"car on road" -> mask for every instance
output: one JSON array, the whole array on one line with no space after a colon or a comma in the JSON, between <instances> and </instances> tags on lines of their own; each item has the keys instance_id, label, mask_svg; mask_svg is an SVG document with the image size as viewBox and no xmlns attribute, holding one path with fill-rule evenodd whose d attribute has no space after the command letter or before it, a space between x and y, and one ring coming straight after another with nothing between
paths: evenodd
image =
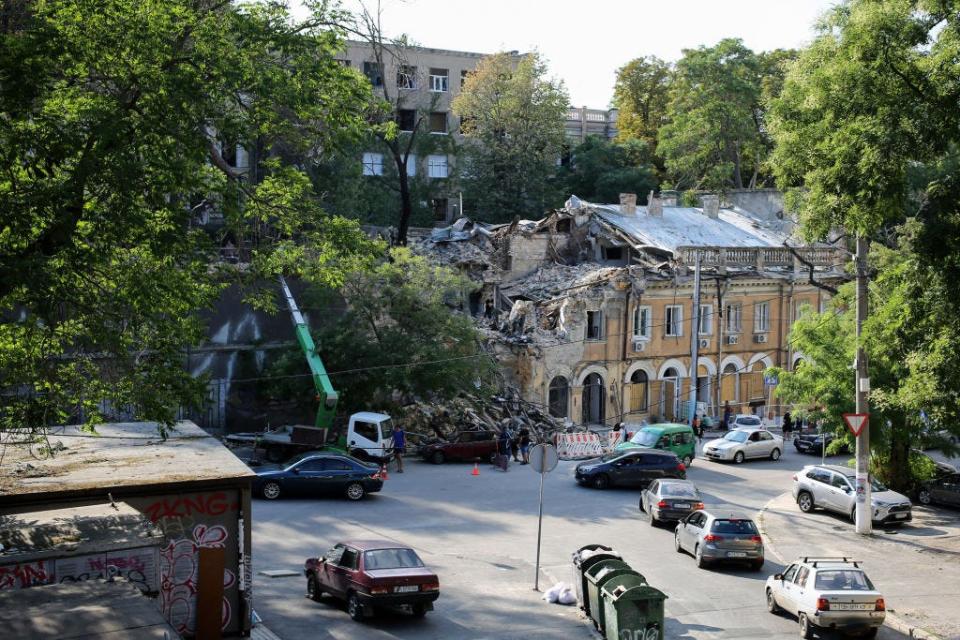
<instances>
[{"instance_id":1,"label":"car on road","mask_svg":"<svg viewBox=\"0 0 960 640\"><path fill-rule=\"evenodd\" d=\"M693 554L698 568L704 568L713 563L723 563L737 562L748 563L753 570L759 571L764 563L764 551L762 539L754 522L748 518L725 512L701 509L694 512L679 522L675 531L675 548L678 553L687 552Z\"/></svg>"},{"instance_id":2,"label":"car on road","mask_svg":"<svg viewBox=\"0 0 960 640\"><path fill-rule=\"evenodd\" d=\"M641 449L629 449L625 451L615 451L602 457L584 461L577 465L574 476L579 484L601 489L613 486L634 487L646 487L651 481L666 478L686 479L686 468L676 455L668 451Z\"/></svg>"},{"instance_id":3,"label":"car on road","mask_svg":"<svg viewBox=\"0 0 960 640\"><path fill-rule=\"evenodd\" d=\"M773 460L779 460L783 450L783 439L763 428L753 427L744 427L728 431L723 437L709 441L703 445L703 454L707 459L715 461L732 461L736 463L742 463L745 459L766 458Z\"/></svg>"},{"instance_id":4,"label":"car on road","mask_svg":"<svg viewBox=\"0 0 960 640\"><path fill-rule=\"evenodd\" d=\"M727 426L728 429L749 428L762 428L763 424L762 420L759 416L751 414L741 414L734 416Z\"/></svg>"},{"instance_id":5,"label":"car on road","mask_svg":"<svg viewBox=\"0 0 960 640\"><path fill-rule=\"evenodd\" d=\"M822 432L810 431L808 432L799 433L794 437L793 444L796 450L800 453L823 455L824 451L837 437L834 433L828 432ZM844 443L840 448L839 452L849 452L849 447Z\"/></svg>"},{"instance_id":6,"label":"car on road","mask_svg":"<svg viewBox=\"0 0 960 640\"><path fill-rule=\"evenodd\" d=\"M497 452L496 434L491 431L469 431L460 433L452 442L439 441L425 444L419 448L418 453L424 460L437 464L441 464L447 461L491 461Z\"/></svg>"},{"instance_id":7,"label":"car on road","mask_svg":"<svg viewBox=\"0 0 960 640\"><path fill-rule=\"evenodd\" d=\"M695 435L690 425L675 423L659 423L644 426L635 432L629 441L618 444L615 448L618 452L633 449L657 449L672 452L689 467L696 455Z\"/></svg>"},{"instance_id":8,"label":"car on road","mask_svg":"<svg viewBox=\"0 0 960 640\"><path fill-rule=\"evenodd\" d=\"M351 500L359 500L369 493L381 491L383 484L383 475L379 465L360 461L348 455L324 453L304 453L281 466L267 466L255 468L256 476L252 484L252 493L273 500L285 495L315 496L320 495L342 495Z\"/></svg>"},{"instance_id":9,"label":"car on road","mask_svg":"<svg viewBox=\"0 0 960 640\"><path fill-rule=\"evenodd\" d=\"M324 593L345 601L348 615L353 619L359 621L374 614L376 607L408 608L415 617L422 617L433 608L433 603L439 596L439 577L427 568L413 549L387 540L358 540L338 543L323 556L318 558L307 558L303 569L307 580L307 597L320 602Z\"/></svg>"},{"instance_id":10,"label":"car on road","mask_svg":"<svg viewBox=\"0 0 960 640\"><path fill-rule=\"evenodd\" d=\"M768 611L775 614L785 611L798 618L801 638L811 639L823 628L874 639L885 618L885 604L884 599L857 562L847 558L820 558L804 557L791 564L782 572L767 578L765 592Z\"/></svg>"},{"instance_id":11,"label":"car on road","mask_svg":"<svg viewBox=\"0 0 960 640\"><path fill-rule=\"evenodd\" d=\"M855 484L855 473L853 469L835 465L809 465L793 476L793 496L802 512L809 513L818 507L849 517L854 522L856 501ZM912 502L905 496L889 489L876 480L871 479L872 520L878 524L901 524L912 520Z\"/></svg>"},{"instance_id":12,"label":"car on road","mask_svg":"<svg viewBox=\"0 0 960 640\"><path fill-rule=\"evenodd\" d=\"M648 514L650 525L655 526L660 522L679 521L694 511L704 508L702 496L693 482L689 480L664 479L652 481L641 493L639 508Z\"/></svg>"},{"instance_id":13,"label":"car on road","mask_svg":"<svg viewBox=\"0 0 960 640\"><path fill-rule=\"evenodd\" d=\"M928 505L935 503L956 507L960 507L960 473L950 473L937 476L933 479L923 483L917 493L917 499L921 504Z\"/></svg>"}]
</instances>

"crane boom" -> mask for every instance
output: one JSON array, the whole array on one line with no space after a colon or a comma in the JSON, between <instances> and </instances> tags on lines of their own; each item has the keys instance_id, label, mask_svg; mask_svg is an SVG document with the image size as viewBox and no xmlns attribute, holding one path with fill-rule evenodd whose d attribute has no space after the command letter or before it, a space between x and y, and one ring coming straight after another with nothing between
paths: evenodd
<instances>
[{"instance_id":1,"label":"crane boom","mask_svg":"<svg viewBox=\"0 0 960 640\"><path fill-rule=\"evenodd\" d=\"M338 394L333 388L321 358L318 354L307 324L297 305L296 301L284 278L280 276L279 278L283 293L290 311L298 342L307 360L319 402L315 424L318 429L331 428L335 416L338 399Z\"/></svg>"}]
</instances>

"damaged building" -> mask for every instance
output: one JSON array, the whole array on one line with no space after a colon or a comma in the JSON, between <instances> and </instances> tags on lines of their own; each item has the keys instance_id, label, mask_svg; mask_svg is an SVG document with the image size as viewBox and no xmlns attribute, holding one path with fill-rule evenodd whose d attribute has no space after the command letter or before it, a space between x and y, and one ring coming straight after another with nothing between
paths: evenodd
<instances>
[{"instance_id":1,"label":"damaged building","mask_svg":"<svg viewBox=\"0 0 960 640\"><path fill-rule=\"evenodd\" d=\"M413 241L414 249L462 271L483 286L470 297L470 309L506 374L525 400L545 406L551 415L581 426L687 418L691 385L695 383L698 410L717 417L728 403L734 412L758 413L772 419L782 413L773 400L773 380L763 372L773 366L792 370L803 357L787 340L791 326L808 309L822 313L830 296L830 289L846 279L843 270L848 255L840 244L803 244L795 235L795 224L783 213L782 196L773 190L728 192L722 207L719 195L702 195L699 207L678 206L676 196L649 197L647 206L637 206L634 194L623 194L620 204L592 204L572 197L564 207L537 221L521 220L505 225L486 225L465 218ZM702 267L698 325L694 327L694 273L698 253ZM698 355L697 372L690 372L694 339Z\"/></svg>"}]
</instances>

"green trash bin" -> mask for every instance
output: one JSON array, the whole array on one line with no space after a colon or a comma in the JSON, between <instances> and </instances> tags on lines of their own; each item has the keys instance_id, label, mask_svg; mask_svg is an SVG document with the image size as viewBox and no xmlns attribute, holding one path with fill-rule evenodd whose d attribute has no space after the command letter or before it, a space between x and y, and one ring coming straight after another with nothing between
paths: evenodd
<instances>
[{"instance_id":1,"label":"green trash bin","mask_svg":"<svg viewBox=\"0 0 960 640\"><path fill-rule=\"evenodd\" d=\"M620 640L627 638L634 640L664 640L664 602L667 597L664 593L646 583L638 583L633 575L623 575L607 581L601 589L601 596L605 622L604 637L608 640Z\"/></svg>"},{"instance_id":2,"label":"green trash bin","mask_svg":"<svg viewBox=\"0 0 960 640\"><path fill-rule=\"evenodd\" d=\"M611 559L620 560L621 558L620 554L614 550L590 549L593 554L584 559L580 557L580 552L574 553L574 579L575 591L581 607L588 616L590 616L589 604L586 593L587 589L586 572L589 568L598 562Z\"/></svg>"},{"instance_id":3,"label":"green trash bin","mask_svg":"<svg viewBox=\"0 0 960 640\"><path fill-rule=\"evenodd\" d=\"M585 572L586 586L584 593L584 599L585 607L596 628L602 632L604 625L604 608L600 596L600 588L609 580L622 575L632 574L638 576L643 580L642 576L632 569L622 560L609 559L600 561L594 564Z\"/></svg>"}]
</instances>

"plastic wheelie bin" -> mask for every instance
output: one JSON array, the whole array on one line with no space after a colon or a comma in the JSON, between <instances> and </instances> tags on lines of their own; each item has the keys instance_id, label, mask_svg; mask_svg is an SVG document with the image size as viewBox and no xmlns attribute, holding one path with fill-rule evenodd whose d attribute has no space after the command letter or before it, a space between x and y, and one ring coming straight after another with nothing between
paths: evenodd
<instances>
[{"instance_id":1,"label":"plastic wheelie bin","mask_svg":"<svg viewBox=\"0 0 960 640\"><path fill-rule=\"evenodd\" d=\"M586 579L584 572L597 562L609 559L621 559L620 554L611 548L600 544L591 544L580 548L572 555L573 563L573 582L576 595L581 607L589 617L589 610L584 598L586 590Z\"/></svg>"},{"instance_id":2,"label":"plastic wheelie bin","mask_svg":"<svg viewBox=\"0 0 960 640\"><path fill-rule=\"evenodd\" d=\"M604 637L608 640L619 640L626 638L641 640L664 640L664 602L667 597L664 593L648 584L639 582L635 576L625 574L608 580L601 589L601 604L604 608Z\"/></svg>"},{"instance_id":3,"label":"plastic wheelie bin","mask_svg":"<svg viewBox=\"0 0 960 640\"><path fill-rule=\"evenodd\" d=\"M600 589L608 580L624 575L635 575L644 580L643 576L632 569L623 560L610 559L597 562L590 566L585 573L586 581L586 588L584 594L584 601L589 609L588 615L592 620L596 628L602 632L604 628L604 615L605 611L600 596Z\"/></svg>"}]
</instances>

